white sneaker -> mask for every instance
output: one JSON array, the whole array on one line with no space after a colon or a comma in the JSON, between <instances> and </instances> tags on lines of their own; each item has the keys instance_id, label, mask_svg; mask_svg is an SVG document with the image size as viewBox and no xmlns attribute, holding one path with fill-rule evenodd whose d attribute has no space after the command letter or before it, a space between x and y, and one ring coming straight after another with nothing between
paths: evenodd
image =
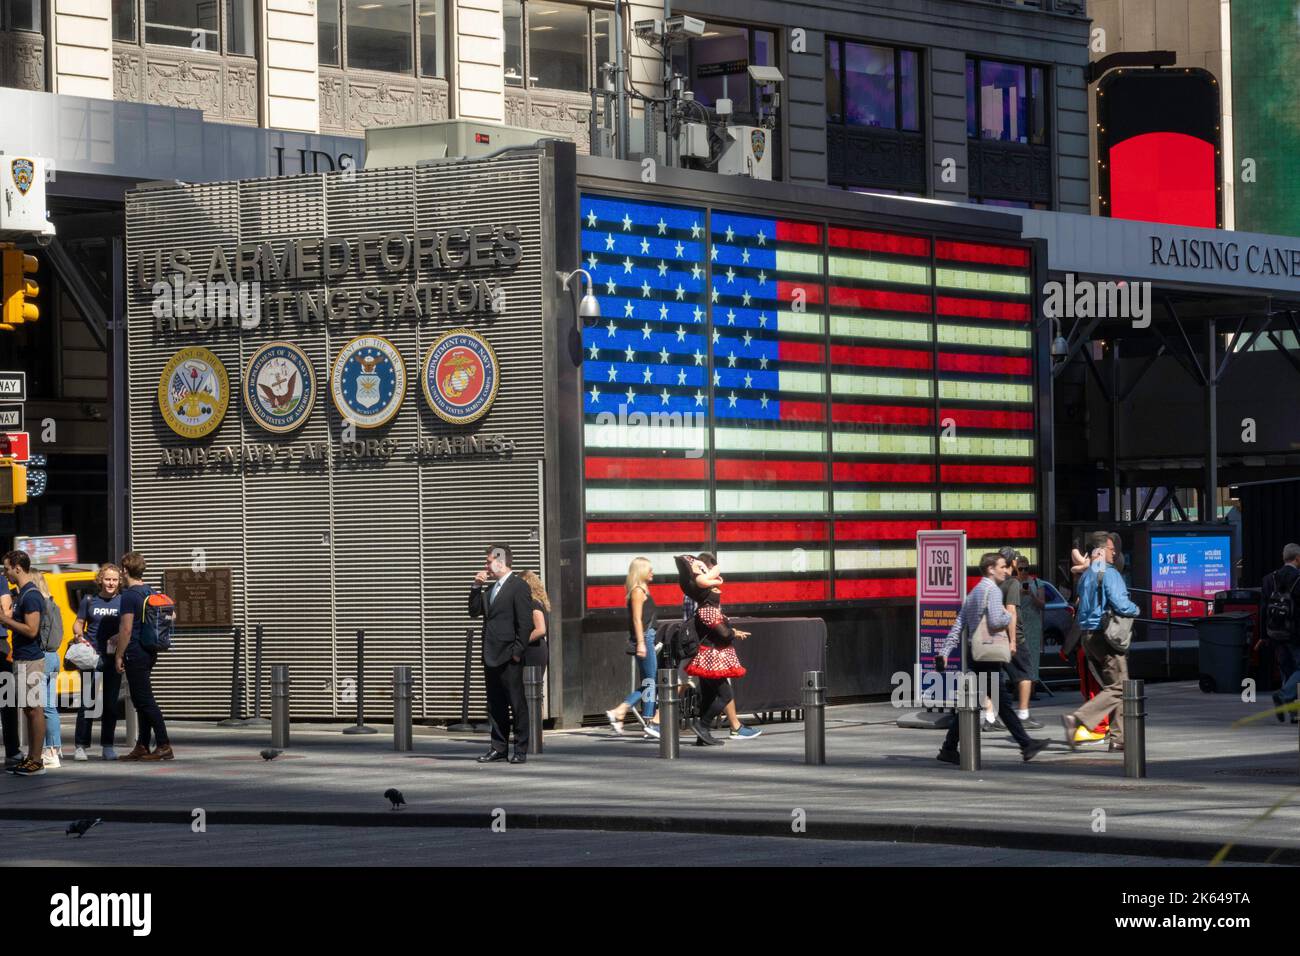
<instances>
[{"instance_id":1,"label":"white sneaker","mask_svg":"<svg viewBox=\"0 0 1300 956\"><path fill-rule=\"evenodd\" d=\"M660 726L650 723L645 725L644 731L646 739L653 739L657 740L661 738Z\"/></svg>"},{"instance_id":2,"label":"white sneaker","mask_svg":"<svg viewBox=\"0 0 1300 956\"><path fill-rule=\"evenodd\" d=\"M56 769L61 767L61 754L56 749L52 748L45 748L42 755L43 763L46 769Z\"/></svg>"},{"instance_id":3,"label":"white sneaker","mask_svg":"<svg viewBox=\"0 0 1300 956\"><path fill-rule=\"evenodd\" d=\"M74 762L85 762L89 759L84 748L82 747L76 747L74 754Z\"/></svg>"},{"instance_id":4,"label":"white sneaker","mask_svg":"<svg viewBox=\"0 0 1300 956\"><path fill-rule=\"evenodd\" d=\"M610 725L617 735L623 735L623 721L616 719L614 710L609 710L605 714Z\"/></svg>"}]
</instances>

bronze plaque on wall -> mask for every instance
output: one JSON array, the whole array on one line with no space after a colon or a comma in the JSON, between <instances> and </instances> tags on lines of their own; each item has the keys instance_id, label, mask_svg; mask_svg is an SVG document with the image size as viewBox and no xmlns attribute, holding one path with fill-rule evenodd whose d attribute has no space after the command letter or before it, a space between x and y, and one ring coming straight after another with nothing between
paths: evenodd
<instances>
[{"instance_id":1,"label":"bronze plaque on wall","mask_svg":"<svg viewBox=\"0 0 1300 956\"><path fill-rule=\"evenodd\" d=\"M213 629L228 628L232 625L231 568L210 568L201 572L188 569L166 569L163 575L163 589L177 604L177 628L198 628Z\"/></svg>"}]
</instances>

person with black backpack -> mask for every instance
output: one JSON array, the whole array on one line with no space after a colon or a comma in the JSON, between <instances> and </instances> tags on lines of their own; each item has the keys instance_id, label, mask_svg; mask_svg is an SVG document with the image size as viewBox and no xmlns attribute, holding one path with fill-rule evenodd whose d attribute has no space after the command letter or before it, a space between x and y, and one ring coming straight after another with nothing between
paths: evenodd
<instances>
[{"instance_id":1,"label":"person with black backpack","mask_svg":"<svg viewBox=\"0 0 1300 956\"><path fill-rule=\"evenodd\" d=\"M12 635L14 668L19 703L27 722L28 738L28 753L26 759L8 771L22 777L45 774L42 753L45 731L45 658L41 643L42 620L45 616L45 601L32 577L30 557L25 551L13 550L4 555L3 562L6 577L19 588L12 616L0 613L0 624L10 629Z\"/></svg>"},{"instance_id":2,"label":"person with black backpack","mask_svg":"<svg viewBox=\"0 0 1300 956\"><path fill-rule=\"evenodd\" d=\"M138 738L132 751L117 758L121 761L157 761L175 759L162 714L152 691L151 673L160 652L169 646L169 635L161 633L155 618L159 612L150 604L155 593L143 580L146 569L145 559L139 553L129 552L123 556L120 563L126 582L120 601L120 621L115 653L115 666L118 673L126 675L131 700L138 714ZM150 750L151 736L156 742L156 749Z\"/></svg>"},{"instance_id":3,"label":"person with black backpack","mask_svg":"<svg viewBox=\"0 0 1300 956\"><path fill-rule=\"evenodd\" d=\"M1300 639L1300 565L1300 544L1290 543L1283 548L1283 566L1266 576L1262 583L1263 612L1261 616L1264 635L1272 645L1283 687L1272 696L1278 708L1297 700L1297 687L1300 683L1300 669L1297 665L1297 643ZM1285 715L1279 711L1277 715L1279 721L1285 721Z\"/></svg>"}]
</instances>

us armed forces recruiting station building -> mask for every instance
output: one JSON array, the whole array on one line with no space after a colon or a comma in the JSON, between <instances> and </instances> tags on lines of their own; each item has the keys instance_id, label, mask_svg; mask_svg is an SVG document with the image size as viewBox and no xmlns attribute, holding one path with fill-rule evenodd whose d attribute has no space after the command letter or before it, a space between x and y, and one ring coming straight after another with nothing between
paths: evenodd
<instances>
[{"instance_id":1,"label":"us armed forces recruiting station building","mask_svg":"<svg viewBox=\"0 0 1300 956\"><path fill-rule=\"evenodd\" d=\"M666 170L648 185L635 164L574 157L571 145L555 144L490 159L263 181L141 189L128 198L132 542L156 568L231 567L235 625L265 626L265 661L291 664L295 717L350 717L356 630L365 629L368 713L384 718L393 664L414 666L416 718L458 717L466 632L465 591L488 543L504 541L546 580L552 599L548 713L566 726L600 712L627 682L621 581L632 555L653 559L662 614L676 613L671 554L716 549L727 574L729 611L826 618L832 695L879 693L911 658L915 531L926 528L966 527L972 553L1009 541L1037 557L1047 455L1036 411L1046 376L1032 321L1036 260L1015 218L993 212ZM229 707L230 633L189 630L158 676L174 712L219 717ZM590 272L603 317L582 330L555 274L582 266ZM224 295L235 314L219 320L186 314ZM476 649L471 710L483 712Z\"/></svg>"}]
</instances>

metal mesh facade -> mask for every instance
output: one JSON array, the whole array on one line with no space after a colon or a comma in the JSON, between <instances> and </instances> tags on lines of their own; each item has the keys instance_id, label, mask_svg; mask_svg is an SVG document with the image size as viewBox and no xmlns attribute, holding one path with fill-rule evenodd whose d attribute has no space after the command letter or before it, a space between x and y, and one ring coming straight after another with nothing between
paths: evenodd
<instances>
[{"instance_id":1,"label":"metal mesh facade","mask_svg":"<svg viewBox=\"0 0 1300 956\"><path fill-rule=\"evenodd\" d=\"M543 305L552 256L542 212L548 158L539 151L490 160L137 191L127 198L131 544L148 559L152 584L164 568L189 566L200 556L208 566L233 569L234 621L245 628L246 711L252 699L252 631L264 626L263 702L268 715L270 664L290 663L293 717L348 718L353 715L357 629L366 631L367 716L391 716L390 683L394 664L414 667L416 719L459 716L467 626L466 590L488 543L507 542L515 551L515 569L539 569L546 580L543 462L546 454L546 385ZM219 245L233 266L241 243L269 243L279 257L290 240L467 228L484 224L517 227L522 256L518 263L445 271L411 260L404 272L378 276L354 268L335 278L287 279L262 284L263 316L258 328L182 332L156 329L150 274L140 283L142 263L182 247L201 266ZM359 335L380 335L392 342L405 362L405 397L395 417L382 427L356 430L357 441L391 439L403 450L432 438L502 434L515 444L506 456L429 457L400 452L388 459L334 457L346 424L329 395L331 367L344 344ZM283 322L265 303L274 292L332 289L354 294L376 284L440 281L450 278L491 278L504 291L504 311L394 317L362 318L353 299L341 320L301 320L295 309ZM420 386L421 365L435 338L459 326L479 332L495 351L500 385L489 413L469 426L448 424L432 412ZM227 632L185 630L155 671L155 688L168 715L222 717L229 708L232 638ZM285 436L266 431L247 411L242 392L249 359L270 341L290 341L306 354L315 372L315 405L305 425ZM158 397L160 373L178 349L206 347L225 364L231 401L219 428L200 440L183 439L164 423ZM275 462L212 463L180 467L163 463L168 450L275 447ZM484 712L476 640L471 683L471 713ZM329 452L316 461L300 457L307 443L322 443Z\"/></svg>"}]
</instances>

